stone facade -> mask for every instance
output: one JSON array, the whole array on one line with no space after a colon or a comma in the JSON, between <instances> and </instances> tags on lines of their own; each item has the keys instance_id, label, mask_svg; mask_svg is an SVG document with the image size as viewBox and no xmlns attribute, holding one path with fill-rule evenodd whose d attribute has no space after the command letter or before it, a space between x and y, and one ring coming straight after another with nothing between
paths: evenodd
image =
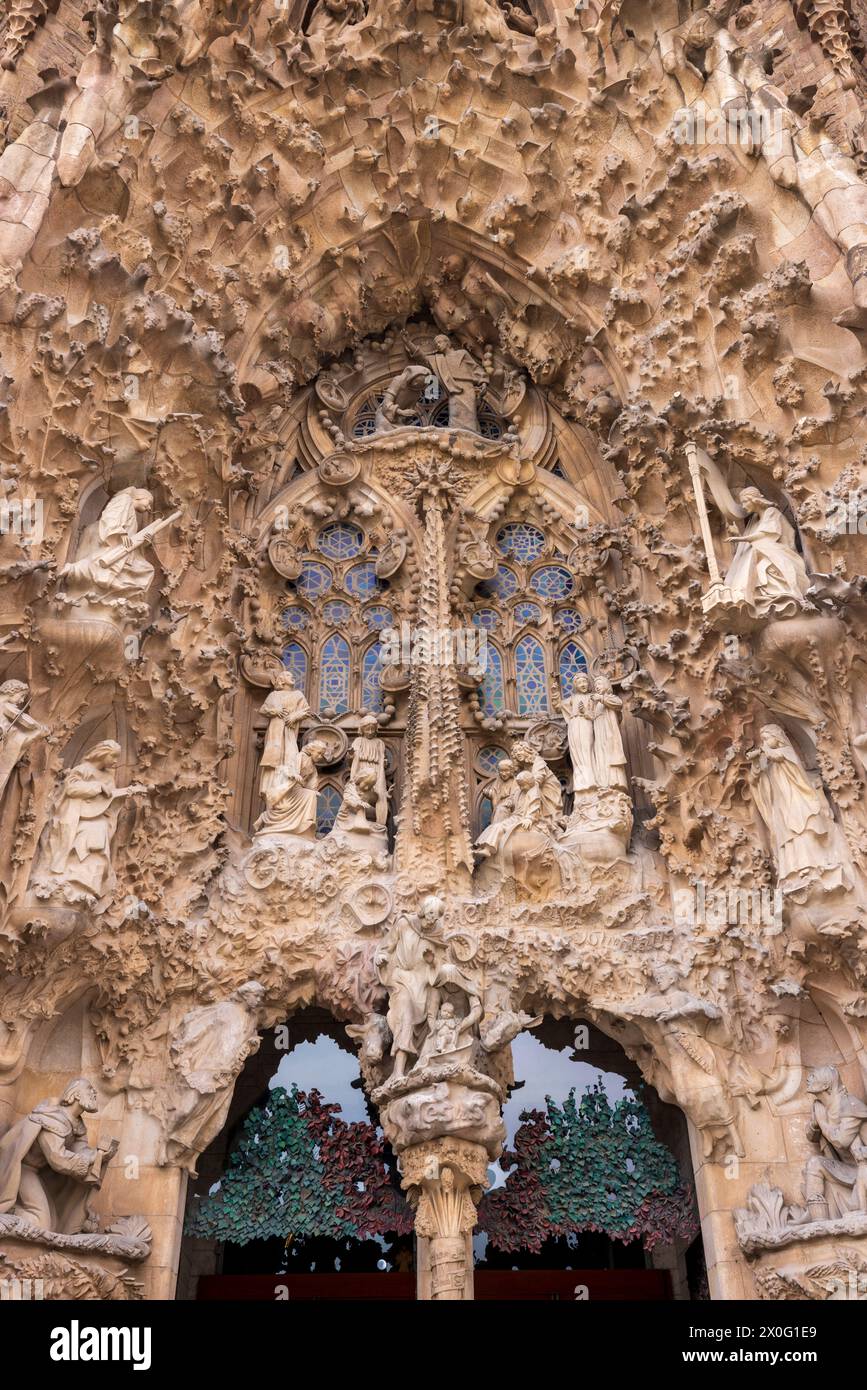
<instances>
[{"instance_id":1,"label":"stone facade","mask_svg":"<svg viewBox=\"0 0 867 1390\"><path fill-rule=\"evenodd\" d=\"M219 0L10 0L0 24L0 1253L13 1277L47 1279L52 1297L169 1298L175 1291L187 1177L226 1121L237 1076L265 1030L310 1004L347 1024L416 1218L423 1298L471 1298L470 1238L490 1161L500 1153L513 1038L546 1015L592 1022L687 1119L712 1297L838 1298L867 1270L866 605L863 573L867 522L867 264L866 13L862 2L697 0L479 0L223 3Z\"/></svg>"}]
</instances>

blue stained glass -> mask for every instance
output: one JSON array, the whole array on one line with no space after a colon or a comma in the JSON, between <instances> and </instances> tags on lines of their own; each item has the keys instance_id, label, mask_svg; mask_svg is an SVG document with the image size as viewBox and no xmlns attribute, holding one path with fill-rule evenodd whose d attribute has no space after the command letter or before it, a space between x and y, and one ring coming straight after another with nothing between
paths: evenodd
<instances>
[{"instance_id":1,"label":"blue stained glass","mask_svg":"<svg viewBox=\"0 0 867 1390\"><path fill-rule=\"evenodd\" d=\"M503 526L497 534L496 541L501 552L524 564L530 563L542 554L545 544L544 534L539 528L523 522L510 522Z\"/></svg>"},{"instance_id":2,"label":"blue stained glass","mask_svg":"<svg viewBox=\"0 0 867 1390\"><path fill-rule=\"evenodd\" d=\"M344 582L347 591L354 596L362 598L377 594L387 587L386 583L377 577L373 563L369 562L363 562L352 567L345 575Z\"/></svg>"},{"instance_id":3,"label":"blue stained glass","mask_svg":"<svg viewBox=\"0 0 867 1390\"><path fill-rule=\"evenodd\" d=\"M559 460L559 459L555 461L550 470L552 474L566 481L566 478Z\"/></svg>"},{"instance_id":4,"label":"blue stained glass","mask_svg":"<svg viewBox=\"0 0 867 1390\"><path fill-rule=\"evenodd\" d=\"M485 608L476 611L472 616L472 622L474 626L492 631L498 625L499 617L495 609Z\"/></svg>"},{"instance_id":5,"label":"blue stained glass","mask_svg":"<svg viewBox=\"0 0 867 1390\"><path fill-rule=\"evenodd\" d=\"M339 789L329 783L320 787L317 796L317 808L316 829L319 836L327 835L332 828L342 801L342 795Z\"/></svg>"},{"instance_id":6,"label":"blue stained glass","mask_svg":"<svg viewBox=\"0 0 867 1390\"><path fill-rule=\"evenodd\" d=\"M375 430L375 417L376 411L382 399L382 393L378 393L365 400L359 408L352 429L353 436L357 438L363 438L373 434Z\"/></svg>"},{"instance_id":7,"label":"blue stained glass","mask_svg":"<svg viewBox=\"0 0 867 1390\"><path fill-rule=\"evenodd\" d=\"M345 560L356 557L362 550L364 543L364 535L360 527L344 522L333 522L326 526L318 533L318 549L330 559Z\"/></svg>"},{"instance_id":8,"label":"blue stained glass","mask_svg":"<svg viewBox=\"0 0 867 1390\"><path fill-rule=\"evenodd\" d=\"M346 623L352 614L351 606L345 600L330 600L322 607L322 618L328 624L337 626Z\"/></svg>"},{"instance_id":9,"label":"blue stained glass","mask_svg":"<svg viewBox=\"0 0 867 1390\"><path fill-rule=\"evenodd\" d=\"M530 586L540 597L550 600L555 600L564 598L574 590L574 579L567 569L557 566L546 566L535 572L530 579Z\"/></svg>"},{"instance_id":10,"label":"blue stained glass","mask_svg":"<svg viewBox=\"0 0 867 1390\"><path fill-rule=\"evenodd\" d=\"M379 605L370 605L364 611L364 617L369 630L377 631L394 626L394 617L392 612L389 608Z\"/></svg>"},{"instance_id":11,"label":"blue stained glass","mask_svg":"<svg viewBox=\"0 0 867 1390\"><path fill-rule=\"evenodd\" d=\"M431 415L430 423L435 427L442 428L448 427L449 423L449 405L448 401L444 401Z\"/></svg>"},{"instance_id":12,"label":"blue stained glass","mask_svg":"<svg viewBox=\"0 0 867 1390\"><path fill-rule=\"evenodd\" d=\"M328 567L320 562L312 561L305 561L302 566L300 574L296 582L296 587L301 594L308 598L318 597L330 589L332 582L332 574Z\"/></svg>"},{"instance_id":13,"label":"blue stained glass","mask_svg":"<svg viewBox=\"0 0 867 1390\"><path fill-rule=\"evenodd\" d=\"M493 809L491 798L484 796L480 799L479 808L479 834L491 824Z\"/></svg>"},{"instance_id":14,"label":"blue stained glass","mask_svg":"<svg viewBox=\"0 0 867 1390\"><path fill-rule=\"evenodd\" d=\"M477 757L478 764L489 776L494 774L500 761L509 756L507 750L495 745L486 745L479 750Z\"/></svg>"},{"instance_id":15,"label":"blue stained glass","mask_svg":"<svg viewBox=\"0 0 867 1390\"><path fill-rule=\"evenodd\" d=\"M325 641L321 652L319 705L321 713L336 715L348 713L350 705L350 689L351 667L349 644L339 635L333 635Z\"/></svg>"},{"instance_id":16,"label":"blue stained glass","mask_svg":"<svg viewBox=\"0 0 867 1390\"><path fill-rule=\"evenodd\" d=\"M283 622L286 627L299 631L304 629L307 625L309 620L309 615L306 609L296 606L292 606L283 611Z\"/></svg>"},{"instance_id":17,"label":"blue stained glass","mask_svg":"<svg viewBox=\"0 0 867 1390\"><path fill-rule=\"evenodd\" d=\"M576 609L562 609L557 612L554 617L555 624L563 631L572 633L576 632L580 629L582 621L581 615Z\"/></svg>"},{"instance_id":18,"label":"blue stained glass","mask_svg":"<svg viewBox=\"0 0 867 1390\"><path fill-rule=\"evenodd\" d=\"M377 641L365 653L362 666L362 685L361 698L362 708L370 712L379 713L383 708L383 693L380 683L380 675L383 665L382 661L381 644Z\"/></svg>"},{"instance_id":19,"label":"blue stained glass","mask_svg":"<svg viewBox=\"0 0 867 1390\"><path fill-rule=\"evenodd\" d=\"M296 687L302 692L306 691L308 661L307 654L301 645L292 641L284 650L282 657L284 667L292 673L295 679Z\"/></svg>"},{"instance_id":20,"label":"blue stained glass","mask_svg":"<svg viewBox=\"0 0 867 1390\"><path fill-rule=\"evenodd\" d=\"M559 661L559 670L561 693L564 698L571 696L574 679L576 675L587 670L587 664L584 654L575 642L571 641L565 644L561 651Z\"/></svg>"},{"instance_id":21,"label":"blue stained glass","mask_svg":"<svg viewBox=\"0 0 867 1390\"><path fill-rule=\"evenodd\" d=\"M515 661L518 713L521 717L548 713L548 695L543 650L540 642L534 637L526 636L515 646Z\"/></svg>"},{"instance_id":22,"label":"blue stained glass","mask_svg":"<svg viewBox=\"0 0 867 1390\"><path fill-rule=\"evenodd\" d=\"M515 595L518 589L518 580L514 572L506 566L501 564L497 569L497 573L491 580L483 581L477 588L482 595L489 597L495 596L501 599L507 599Z\"/></svg>"},{"instance_id":23,"label":"blue stained glass","mask_svg":"<svg viewBox=\"0 0 867 1390\"><path fill-rule=\"evenodd\" d=\"M542 619L542 610L537 604L530 602L521 602L515 606L513 611L515 620L520 625L531 623L540 623Z\"/></svg>"},{"instance_id":24,"label":"blue stained glass","mask_svg":"<svg viewBox=\"0 0 867 1390\"><path fill-rule=\"evenodd\" d=\"M504 688L502 662L500 654L496 647L489 642L486 649L486 664L484 677L480 690L481 703L485 715L497 715L504 706Z\"/></svg>"}]
</instances>

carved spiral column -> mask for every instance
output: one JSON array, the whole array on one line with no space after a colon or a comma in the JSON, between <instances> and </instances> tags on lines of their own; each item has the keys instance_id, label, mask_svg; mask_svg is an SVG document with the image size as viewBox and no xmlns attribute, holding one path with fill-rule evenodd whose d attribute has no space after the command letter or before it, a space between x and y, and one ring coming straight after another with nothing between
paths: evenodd
<instances>
[{"instance_id":1,"label":"carved spiral column","mask_svg":"<svg viewBox=\"0 0 867 1390\"><path fill-rule=\"evenodd\" d=\"M448 463L433 456L420 460L410 478L424 521L420 589L411 665L406 747L407 774L395 853L401 868L428 866L439 874L462 868L470 874L473 862L469 824L469 805L463 761L463 738L460 726L460 696L456 667L450 653L442 654L452 629L449 581L452 568L447 554L445 515L455 488Z\"/></svg>"},{"instance_id":2,"label":"carved spiral column","mask_svg":"<svg viewBox=\"0 0 867 1390\"><path fill-rule=\"evenodd\" d=\"M442 1138L407 1148L401 1156L402 1184L415 1211L415 1229L420 1241L428 1241L428 1261L420 1260L421 1270L429 1262L429 1292L420 1277L419 1297L437 1301L461 1301L472 1297L472 1255L471 1236L476 1223L478 1202L487 1184L488 1153L482 1145L452 1138Z\"/></svg>"}]
</instances>

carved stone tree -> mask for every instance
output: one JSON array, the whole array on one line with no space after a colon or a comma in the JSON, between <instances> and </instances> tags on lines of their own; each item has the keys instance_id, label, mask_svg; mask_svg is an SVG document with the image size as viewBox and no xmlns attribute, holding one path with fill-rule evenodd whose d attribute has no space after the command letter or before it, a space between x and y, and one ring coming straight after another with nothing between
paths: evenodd
<instances>
[{"instance_id":1,"label":"carved stone tree","mask_svg":"<svg viewBox=\"0 0 867 1390\"><path fill-rule=\"evenodd\" d=\"M713 1297L826 1297L865 1267L867 704L865 565L867 254L862 14L847 5L634 0L399 8L373 2L227 6L216 0L164 0L158 19L134 0L12 0L0 18L0 1231L7 1265L89 1297L173 1296L188 1174L226 1121L238 1075L266 1029L312 1002L348 1025L414 1211L422 1297L471 1297L470 1239L490 1162L500 1153L513 1038L546 1014L590 1021L619 1041L657 1092L687 1115Z\"/></svg>"}]
</instances>

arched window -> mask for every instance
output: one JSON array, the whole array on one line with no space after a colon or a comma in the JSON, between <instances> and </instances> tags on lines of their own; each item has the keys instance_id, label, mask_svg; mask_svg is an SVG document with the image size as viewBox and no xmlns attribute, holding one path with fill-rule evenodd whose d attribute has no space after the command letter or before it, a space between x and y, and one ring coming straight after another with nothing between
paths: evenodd
<instances>
[{"instance_id":1,"label":"arched window","mask_svg":"<svg viewBox=\"0 0 867 1390\"><path fill-rule=\"evenodd\" d=\"M303 647L297 642L291 642L283 649L283 665L291 672L295 679L296 687L301 691L306 693L308 666L308 659L307 654Z\"/></svg>"},{"instance_id":2,"label":"arched window","mask_svg":"<svg viewBox=\"0 0 867 1390\"><path fill-rule=\"evenodd\" d=\"M383 666L381 645L378 640L368 648L364 655L362 665L361 703L364 710L378 714L383 708L383 693L380 683L380 674Z\"/></svg>"},{"instance_id":3,"label":"arched window","mask_svg":"<svg viewBox=\"0 0 867 1390\"><path fill-rule=\"evenodd\" d=\"M342 794L339 788L330 783L320 785L317 795L317 813L316 830L319 837L326 835L332 828L342 801Z\"/></svg>"},{"instance_id":4,"label":"arched window","mask_svg":"<svg viewBox=\"0 0 867 1390\"><path fill-rule=\"evenodd\" d=\"M564 698L571 696L574 679L576 675L587 670L587 663L583 652L574 641L569 641L562 648L559 659L559 669L561 693Z\"/></svg>"},{"instance_id":5,"label":"arched window","mask_svg":"<svg viewBox=\"0 0 867 1390\"><path fill-rule=\"evenodd\" d=\"M515 661L517 704L517 712L520 717L527 717L546 714L549 708L544 653L541 643L534 637L526 635L516 644L514 657Z\"/></svg>"},{"instance_id":6,"label":"arched window","mask_svg":"<svg viewBox=\"0 0 867 1390\"><path fill-rule=\"evenodd\" d=\"M351 659L349 646L346 640L335 633L324 642L321 652L319 685L320 689L319 697L320 713L335 716L347 713L350 708L351 668Z\"/></svg>"},{"instance_id":7,"label":"arched window","mask_svg":"<svg viewBox=\"0 0 867 1390\"><path fill-rule=\"evenodd\" d=\"M484 713L493 716L498 715L505 706L505 696L502 658L496 646L489 641L486 645L486 663L484 677L481 687L481 702Z\"/></svg>"}]
</instances>

